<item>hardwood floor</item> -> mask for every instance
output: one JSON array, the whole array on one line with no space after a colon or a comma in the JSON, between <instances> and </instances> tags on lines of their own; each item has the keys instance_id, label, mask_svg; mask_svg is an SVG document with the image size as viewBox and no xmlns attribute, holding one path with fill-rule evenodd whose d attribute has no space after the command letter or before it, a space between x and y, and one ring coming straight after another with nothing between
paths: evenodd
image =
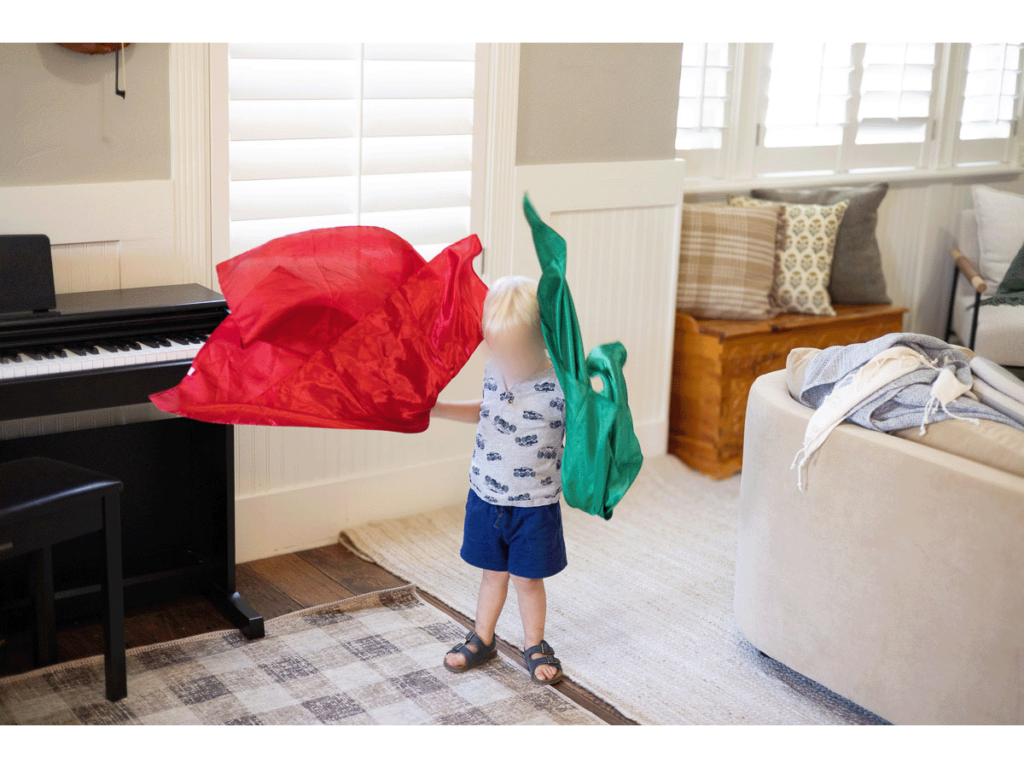
<instances>
[{"instance_id":1,"label":"hardwood floor","mask_svg":"<svg viewBox=\"0 0 1024 768\"><path fill-rule=\"evenodd\" d=\"M241 564L236 569L237 587L248 603L268 620L302 608L317 606L372 591L400 586L407 582L377 565L364 560L342 545L336 544ZM126 643L129 648L177 639L232 627L208 601L201 597L187 597L127 612L125 621ZM59 661L65 661L99 654L102 647L102 628L98 622L86 622L58 629ZM32 639L27 631L0 638L0 675L16 674L32 668ZM563 694L610 724L636 724L608 704L571 680L565 679L555 686ZM436 597L420 590L424 598L467 628L473 625L467 617L443 604ZM498 651L525 669L521 651L499 639Z\"/></svg>"}]
</instances>

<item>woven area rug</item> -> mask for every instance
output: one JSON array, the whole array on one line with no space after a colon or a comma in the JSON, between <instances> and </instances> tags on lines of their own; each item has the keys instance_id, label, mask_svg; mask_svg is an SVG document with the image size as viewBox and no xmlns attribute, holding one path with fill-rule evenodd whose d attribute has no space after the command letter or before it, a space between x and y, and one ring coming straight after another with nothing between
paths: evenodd
<instances>
[{"instance_id":1,"label":"woven area rug","mask_svg":"<svg viewBox=\"0 0 1024 768\"><path fill-rule=\"evenodd\" d=\"M610 521L562 507L569 566L548 581L548 616L546 633L569 678L609 702L626 716L644 724L828 724L885 723L880 718L757 652L740 634L733 619L733 581L737 535L739 476L720 482L704 477L671 456L650 459ZM345 532L359 552L470 617L474 615L480 573L459 558L464 509L458 508L366 525ZM522 647L522 629L512 588L496 633L517 647Z\"/></svg>"},{"instance_id":2,"label":"woven area rug","mask_svg":"<svg viewBox=\"0 0 1024 768\"><path fill-rule=\"evenodd\" d=\"M462 627L418 596L412 584L282 616L266 622L266 638L248 641L232 629L128 651L128 697L114 704L103 698L103 657L93 657L0 679L0 724L599 724L603 721L549 687L533 685L524 670L502 656L467 674L451 674L440 665L445 651L466 634Z\"/></svg>"}]
</instances>

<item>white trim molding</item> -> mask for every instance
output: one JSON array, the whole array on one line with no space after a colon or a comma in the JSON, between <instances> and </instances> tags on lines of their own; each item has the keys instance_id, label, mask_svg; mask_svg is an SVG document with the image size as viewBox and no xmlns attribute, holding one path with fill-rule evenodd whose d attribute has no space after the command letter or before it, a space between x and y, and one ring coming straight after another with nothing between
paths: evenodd
<instances>
[{"instance_id":1,"label":"white trim molding","mask_svg":"<svg viewBox=\"0 0 1024 768\"><path fill-rule=\"evenodd\" d=\"M492 43L479 48L486 50L485 61L477 64L486 67L486 87L481 110L484 114L485 128L483 132L482 163L474 168L474 174L480 173L482 188L480 236L484 248L483 261L483 274L487 277L506 273L512 262L513 235L516 210L514 187L519 87L520 43Z\"/></svg>"},{"instance_id":2,"label":"white trim molding","mask_svg":"<svg viewBox=\"0 0 1024 768\"><path fill-rule=\"evenodd\" d=\"M536 276L540 273L529 227L521 210L522 195L527 192L536 210L567 242L567 276L579 317L582 336L588 349L603 343L621 339L630 354L625 371L634 423L645 455L662 455L667 449L668 415L685 162L672 160L517 166L515 177L516 222L511 272Z\"/></svg>"},{"instance_id":3,"label":"white trim molding","mask_svg":"<svg viewBox=\"0 0 1024 768\"><path fill-rule=\"evenodd\" d=\"M180 260L182 272L180 283L198 283L214 289L211 251L210 176L210 88L209 43L171 43L169 49L171 135L172 139L171 170L174 187L174 246Z\"/></svg>"}]
</instances>

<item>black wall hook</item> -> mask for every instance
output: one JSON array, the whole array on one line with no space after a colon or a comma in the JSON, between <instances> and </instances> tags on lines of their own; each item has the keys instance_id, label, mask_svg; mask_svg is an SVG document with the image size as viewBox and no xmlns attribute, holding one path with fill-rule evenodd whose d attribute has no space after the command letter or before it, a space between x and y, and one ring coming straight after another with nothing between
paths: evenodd
<instances>
[{"instance_id":1,"label":"black wall hook","mask_svg":"<svg viewBox=\"0 0 1024 768\"><path fill-rule=\"evenodd\" d=\"M124 49L124 43L119 43L115 50L115 94L124 99L126 98L126 91L120 87L120 81L119 79L121 67L121 59Z\"/></svg>"}]
</instances>

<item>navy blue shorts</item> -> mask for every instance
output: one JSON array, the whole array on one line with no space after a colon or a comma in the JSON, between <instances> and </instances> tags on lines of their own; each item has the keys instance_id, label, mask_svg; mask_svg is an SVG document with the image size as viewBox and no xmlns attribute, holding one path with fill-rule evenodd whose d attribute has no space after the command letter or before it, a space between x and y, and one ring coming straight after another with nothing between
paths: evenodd
<instances>
[{"instance_id":1,"label":"navy blue shorts","mask_svg":"<svg viewBox=\"0 0 1024 768\"><path fill-rule=\"evenodd\" d=\"M566 567L567 561L559 501L548 505L528 507L495 505L485 502L471 488L467 497L463 544L460 555L468 563L476 567L499 572L506 571L513 575L525 578L544 578L555 575Z\"/></svg>"}]
</instances>

